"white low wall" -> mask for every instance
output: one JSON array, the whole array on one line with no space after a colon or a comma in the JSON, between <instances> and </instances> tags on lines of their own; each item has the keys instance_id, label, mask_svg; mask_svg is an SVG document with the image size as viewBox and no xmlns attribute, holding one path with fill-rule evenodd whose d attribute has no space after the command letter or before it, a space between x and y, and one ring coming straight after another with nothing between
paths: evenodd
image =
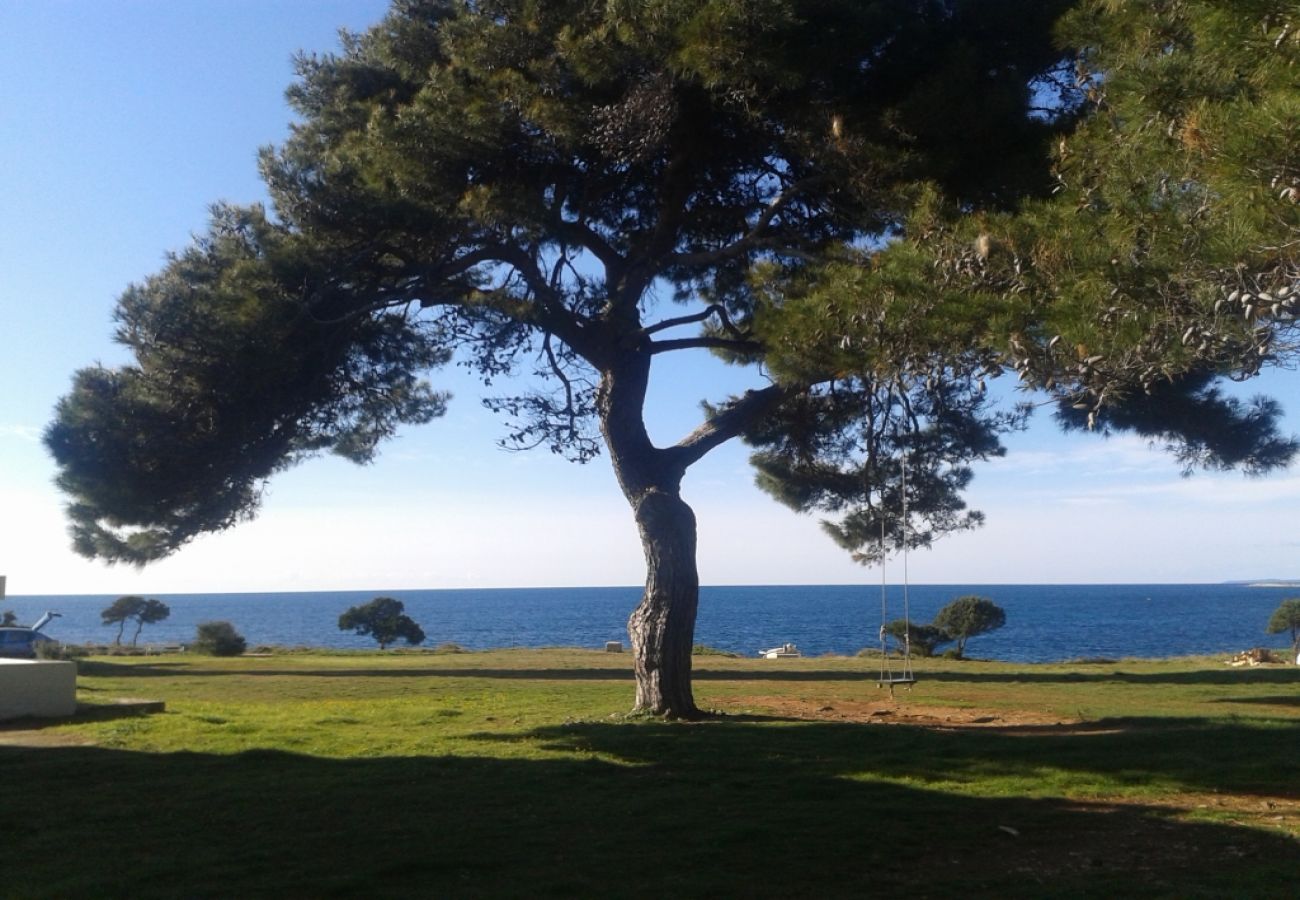
<instances>
[{"instance_id":1,"label":"white low wall","mask_svg":"<svg viewBox=\"0 0 1300 900\"><path fill-rule=\"evenodd\" d=\"M43 661L0 659L0 720L30 716L35 717L60 717L73 715L76 710L76 665L67 661Z\"/></svg>"}]
</instances>

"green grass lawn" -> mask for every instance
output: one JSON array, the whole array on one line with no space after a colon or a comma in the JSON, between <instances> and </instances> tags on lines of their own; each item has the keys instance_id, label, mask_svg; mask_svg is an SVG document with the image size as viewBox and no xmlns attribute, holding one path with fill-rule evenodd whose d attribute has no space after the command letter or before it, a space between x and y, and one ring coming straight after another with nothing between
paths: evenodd
<instances>
[{"instance_id":1,"label":"green grass lawn","mask_svg":"<svg viewBox=\"0 0 1300 900\"><path fill-rule=\"evenodd\" d=\"M446 654L281 654L233 659L175 656L82 660L78 699L98 706L123 696L166 700L166 713L0 727L0 897L964 897L1284 897L1300 891L1300 668L1229 669L1218 658L1046 666L924 660L917 686L892 700L875 685L872 660L826 657L774 661L696 657L696 700L726 715L693 725L626 719L631 692L628 656L567 650Z\"/></svg>"}]
</instances>

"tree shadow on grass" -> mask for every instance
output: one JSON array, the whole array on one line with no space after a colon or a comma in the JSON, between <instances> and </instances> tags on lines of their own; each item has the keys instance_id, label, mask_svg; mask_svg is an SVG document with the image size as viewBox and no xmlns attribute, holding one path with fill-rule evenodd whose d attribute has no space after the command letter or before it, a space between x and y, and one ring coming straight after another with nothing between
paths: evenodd
<instances>
[{"instance_id":1,"label":"tree shadow on grass","mask_svg":"<svg viewBox=\"0 0 1300 900\"><path fill-rule=\"evenodd\" d=\"M1213 703L1222 704L1226 703L1289 707L1300 707L1300 694L1294 695L1279 695L1248 697L1232 697L1218 698L1208 701Z\"/></svg>"},{"instance_id":2,"label":"tree shadow on grass","mask_svg":"<svg viewBox=\"0 0 1300 900\"><path fill-rule=\"evenodd\" d=\"M127 701L110 703L77 703L76 712L70 716L46 717L28 717L0 720L0 735L10 732L22 732L37 731L86 722L95 722L134 718L162 711L161 701ZM160 703L155 709L153 703Z\"/></svg>"},{"instance_id":3,"label":"tree shadow on grass","mask_svg":"<svg viewBox=\"0 0 1300 900\"><path fill-rule=\"evenodd\" d=\"M395 666L368 668L327 667L317 669L291 667L223 668L189 666L183 663L153 664L122 664L94 661L83 665L79 672L90 676L128 678L235 676L248 677L319 677L340 678L363 677L402 678L420 677L475 678L518 680L609 680L626 681L632 678L631 666L623 668L599 668L587 666L540 668L411 667ZM793 670L765 672L695 669L692 674L696 681L876 682L876 672L833 670Z\"/></svg>"},{"instance_id":4,"label":"tree shadow on grass","mask_svg":"<svg viewBox=\"0 0 1300 900\"><path fill-rule=\"evenodd\" d=\"M580 681L627 680L632 677L632 668L596 668L584 666L569 668L503 668L382 666L373 668L352 668L340 666L318 668L278 667L222 668L176 664L155 665L149 664L126 665L95 661L80 667L79 672L88 676L130 679L233 676L237 677L372 678L478 678L524 680L575 680Z\"/></svg>"},{"instance_id":5,"label":"tree shadow on grass","mask_svg":"<svg viewBox=\"0 0 1300 900\"><path fill-rule=\"evenodd\" d=\"M579 724L537 733L558 748L573 746L591 749L636 764L689 757L719 746L717 764L732 754L742 758L746 750L714 738L715 729L763 733L759 744L776 758L800 765L828 765L840 773L868 771L876 775L919 783L977 782L989 776L1036 781L1055 771L1141 787L1154 782L1181 791L1253 795L1300 800L1300 766L1294 751L1300 744L1300 722L1292 720L1207 720L1196 718L1132 717L1100 719L1083 727L943 728L811 721L773 718L765 721L785 726L763 728L760 717L747 717L738 725L727 719L701 724L698 737L687 727L684 738L675 726L643 725L644 735L633 729L601 723Z\"/></svg>"},{"instance_id":6,"label":"tree shadow on grass","mask_svg":"<svg viewBox=\"0 0 1300 900\"><path fill-rule=\"evenodd\" d=\"M95 748L0 750L6 789L0 796L6 896L255 897L628 897L1097 896L1237 896L1287 892L1300 858L1295 841L1263 830L1175 819L1166 809L1008 796L977 798L937 790L925 783L930 773L976 776L980 766L1028 765L1031 760L1010 741L963 750L947 736L921 730L832 724L723 723L697 725L589 724L542 729L525 738L556 751L550 759L495 758L489 742L519 737L484 735L484 756L332 759L258 750L227 756L196 753L154 754Z\"/></svg>"},{"instance_id":7,"label":"tree shadow on grass","mask_svg":"<svg viewBox=\"0 0 1300 900\"><path fill-rule=\"evenodd\" d=\"M198 677L240 676L245 677L286 677L475 678L517 680L626 680L632 677L631 667L596 667L586 666L537 668L507 667L377 666L373 668L265 666L242 668L215 668L207 665L196 666L181 662L126 664L95 660L78 662L80 674L117 678ZM1176 672L1130 672L1120 668L1091 672L1065 671L1043 671L1028 665L1009 672L988 672L969 669L925 670L923 661L917 664L919 681L972 683L1159 684L1214 685L1271 684L1300 686L1300 667L1257 669L1205 669ZM829 669L767 669L763 670L694 668L692 675L695 681L851 682L876 683L878 672L873 662L861 670Z\"/></svg>"}]
</instances>

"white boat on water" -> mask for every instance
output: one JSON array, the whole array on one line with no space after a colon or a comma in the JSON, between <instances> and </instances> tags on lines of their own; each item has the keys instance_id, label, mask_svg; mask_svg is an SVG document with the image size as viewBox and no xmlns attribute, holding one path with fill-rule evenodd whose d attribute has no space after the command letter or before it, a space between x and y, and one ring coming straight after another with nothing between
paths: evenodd
<instances>
[{"instance_id":1,"label":"white boat on water","mask_svg":"<svg viewBox=\"0 0 1300 900\"><path fill-rule=\"evenodd\" d=\"M796 645L792 643L786 643L781 646L765 650L760 650L758 655L762 658L773 659L781 658L800 657L801 654Z\"/></svg>"}]
</instances>

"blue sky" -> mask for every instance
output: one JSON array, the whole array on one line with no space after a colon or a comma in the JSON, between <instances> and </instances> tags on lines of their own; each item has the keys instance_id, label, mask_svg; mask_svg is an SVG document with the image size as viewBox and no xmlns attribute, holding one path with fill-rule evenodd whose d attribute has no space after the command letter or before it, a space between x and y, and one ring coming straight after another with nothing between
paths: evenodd
<instances>
[{"instance_id":1,"label":"blue sky","mask_svg":"<svg viewBox=\"0 0 1300 900\"><path fill-rule=\"evenodd\" d=\"M12 594L640 584L644 568L635 529L604 458L580 468L543 452L515 454L495 448L503 426L478 405L479 386L456 369L434 374L433 381L456 394L447 417L401 435L373 466L357 467L329 457L308 463L274 481L259 520L192 544L174 557L142 571L85 561L70 553L52 466L38 437L76 368L125 358L110 339L112 305L124 286L149 274L203 226L213 201L250 202L264 198L255 165L256 148L283 138L291 115L283 100L295 50L333 50L338 27L361 29L383 15L384 0L10 0L0 6L0 492L0 569ZM951 537L908 559L913 582L964 583L1198 582L1261 577L1300 577L1300 542L1292 526L1300 495L1300 472L1249 481L1236 474L1180 477L1175 463L1137 440L1057 435L1043 415L1035 429L1012 438L1007 458L979 467L970 503L988 514L989 524L979 532ZM725 446L691 471L684 489L700 520L700 577L707 584L847 583L878 580L879 573L853 565L808 518L796 516L754 489L743 446ZM736 383L736 373L701 358L678 370L658 372L650 425L657 439L671 441L695 426L700 398L720 396ZM1300 430L1294 373L1261 382L1291 408L1290 430Z\"/></svg>"}]
</instances>

